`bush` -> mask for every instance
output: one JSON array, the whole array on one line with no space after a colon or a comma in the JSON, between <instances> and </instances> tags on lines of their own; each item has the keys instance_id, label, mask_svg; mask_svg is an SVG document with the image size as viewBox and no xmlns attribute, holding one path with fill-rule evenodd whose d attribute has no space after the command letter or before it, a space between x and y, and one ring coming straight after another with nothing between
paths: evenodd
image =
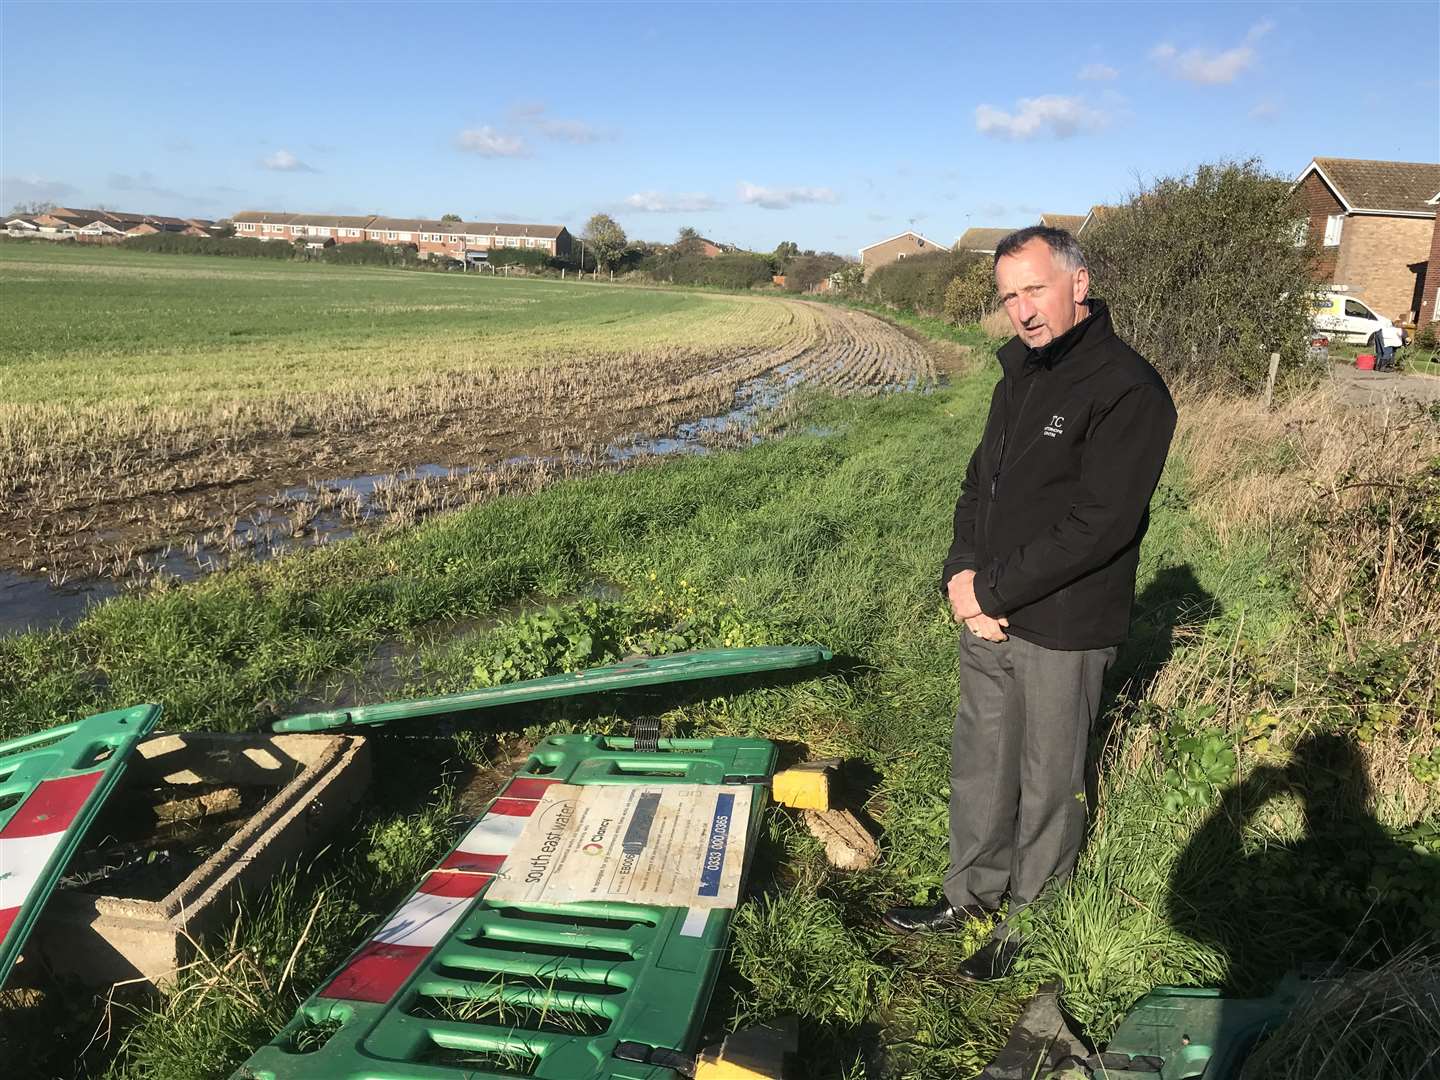
<instances>
[{"instance_id":1,"label":"bush","mask_svg":"<svg viewBox=\"0 0 1440 1080\"><path fill-rule=\"evenodd\" d=\"M1289 181L1265 174L1254 160L1200 166L1193 174L1160 179L1087 229L1084 244L1097 295L1107 298L1119 333L1163 372L1214 385L1251 390L1264 386L1270 352L1280 352L1282 369L1305 365L1314 254L1313 239L1298 245L1295 240L1304 212L1291 198Z\"/></svg>"},{"instance_id":2,"label":"bush","mask_svg":"<svg viewBox=\"0 0 1440 1080\"><path fill-rule=\"evenodd\" d=\"M320 257L323 261L340 265L370 265L396 267L415 267L423 264L426 260L421 260L416 245L388 245L371 241L361 241L356 243L338 244L320 250Z\"/></svg>"},{"instance_id":3,"label":"bush","mask_svg":"<svg viewBox=\"0 0 1440 1080\"><path fill-rule=\"evenodd\" d=\"M1437 327L1440 327L1440 323L1431 322L1418 327L1413 342L1414 347L1424 353L1433 353L1440 345L1440 341L1437 341Z\"/></svg>"},{"instance_id":4,"label":"bush","mask_svg":"<svg viewBox=\"0 0 1440 1080\"><path fill-rule=\"evenodd\" d=\"M746 289L770 283L772 275L771 263L768 257L745 253L735 253L709 258L702 256L682 256L677 258L672 255L657 257L647 268L655 279L681 285L693 285L735 289Z\"/></svg>"},{"instance_id":5,"label":"bush","mask_svg":"<svg viewBox=\"0 0 1440 1080\"><path fill-rule=\"evenodd\" d=\"M951 281L964 274L974 265L990 265L988 257L969 252L938 251L933 253L908 257L878 268L871 276L867 284L867 294L872 301L888 306L910 310L918 314L934 317L943 317L946 291Z\"/></svg>"},{"instance_id":6,"label":"bush","mask_svg":"<svg viewBox=\"0 0 1440 1080\"><path fill-rule=\"evenodd\" d=\"M489 264L496 267L513 266L536 270L542 270L552 265L552 258L547 251L531 249L509 248L497 248L490 251L488 255Z\"/></svg>"},{"instance_id":7,"label":"bush","mask_svg":"<svg viewBox=\"0 0 1440 1080\"><path fill-rule=\"evenodd\" d=\"M124 249L169 254L209 255L287 259L294 257L295 253L293 246L287 243L245 238L225 238L189 236L177 233L158 233L123 240Z\"/></svg>"},{"instance_id":8,"label":"bush","mask_svg":"<svg viewBox=\"0 0 1440 1080\"><path fill-rule=\"evenodd\" d=\"M784 269L785 289L790 292L804 292L814 287L837 271L845 268L850 263L841 256L832 254L819 254L793 257Z\"/></svg>"},{"instance_id":9,"label":"bush","mask_svg":"<svg viewBox=\"0 0 1440 1080\"><path fill-rule=\"evenodd\" d=\"M943 314L946 321L956 325L978 323L995 308L997 301L992 268L982 262L975 262L962 274L952 279L946 288L943 304Z\"/></svg>"}]
</instances>

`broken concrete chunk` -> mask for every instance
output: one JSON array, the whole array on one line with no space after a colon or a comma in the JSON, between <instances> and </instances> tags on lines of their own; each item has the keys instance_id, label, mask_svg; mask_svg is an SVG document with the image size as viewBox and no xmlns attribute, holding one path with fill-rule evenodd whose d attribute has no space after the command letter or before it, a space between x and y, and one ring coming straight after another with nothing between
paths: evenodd
<instances>
[{"instance_id":1,"label":"broken concrete chunk","mask_svg":"<svg viewBox=\"0 0 1440 1080\"><path fill-rule=\"evenodd\" d=\"M233 813L241 808L241 793L237 787L225 787L199 795L162 802L153 807L154 819L161 824L198 819L212 815Z\"/></svg>"},{"instance_id":2,"label":"broken concrete chunk","mask_svg":"<svg viewBox=\"0 0 1440 1080\"><path fill-rule=\"evenodd\" d=\"M828 862L837 869L848 870L869 869L879 858L878 844L853 813L847 810L830 810L819 812L807 810L803 815L806 826L812 834L824 844Z\"/></svg>"},{"instance_id":3,"label":"broken concrete chunk","mask_svg":"<svg viewBox=\"0 0 1440 1080\"><path fill-rule=\"evenodd\" d=\"M695 1080L784 1080L784 1057L798 1052L798 1022L795 1016L786 1016L765 1024L742 1029L727 1036L722 1045L709 1047L697 1058Z\"/></svg>"}]
</instances>

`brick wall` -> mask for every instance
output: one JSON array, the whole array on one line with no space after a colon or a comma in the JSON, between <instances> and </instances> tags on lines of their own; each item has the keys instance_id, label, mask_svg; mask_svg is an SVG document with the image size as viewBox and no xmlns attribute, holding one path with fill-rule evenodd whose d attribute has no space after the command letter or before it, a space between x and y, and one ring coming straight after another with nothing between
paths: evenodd
<instances>
[{"instance_id":1,"label":"brick wall","mask_svg":"<svg viewBox=\"0 0 1440 1080\"><path fill-rule=\"evenodd\" d=\"M1308 235L1318 245L1322 245L1325 234L1327 218L1331 215L1344 213L1344 207L1336 195L1316 172L1310 172L1293 193L1307 214ZM1320 246L1315 278L1319 282L1327 284L1335 281L1336 265L1340 248Z\"/></svg>"},{"instance_id":2,"label":"brick wall","mask_svg":"<svg viewBox=\"0 0 1440 1080\"><path fill-rule=\"evenodd\" d=\"M921 241L912 235L906 234L884 243L867 248L862 254L862 262L866 279L875 269L898 260L902 256L911 256L923 253L931 253L942 249L930 243Z\"/></svg>"},{"instance_id":3,"label":"brick wall","mask_svg":"<svg viewBox=\"0 0 1440 1080\"><path fill-rule=\"evenodd\" d=\"M1433 225L1427 265L1422 286L1422 300L1419 323L1424 323L1440 320L1440 298L1436 297L1440 289L1440 215L1438 213Z\"/></svg>"},{"instance_id":4,"label":"brick wall","mask_svg":"<svg viewBox=\"0 0 1440 1080\"><path fill-rule=\"evenodd\" d=\"M1409 266L1426 261L1436 221L1426 218L1389 217L1378 215L1351 215L1345 219L1334 280L1337 285L1344 285L1356 296L1367 301L1383 315L1408 320L1412 311L1416 289L1416 273Z\"/></svg>"}]
</instances>

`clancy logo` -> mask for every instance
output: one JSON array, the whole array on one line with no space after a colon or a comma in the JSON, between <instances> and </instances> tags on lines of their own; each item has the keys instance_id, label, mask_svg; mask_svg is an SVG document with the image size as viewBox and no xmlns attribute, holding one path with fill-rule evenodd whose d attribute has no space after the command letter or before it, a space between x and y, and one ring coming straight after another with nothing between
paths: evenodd
<instances>
[{"instance_id":1,"label":"clancy logo","mask_svg":"<svg viewBox=\"0 0 1440 1080\"><path fill-rule=\"evenodd\" d=\"M1059 415L1052 415L1051 421L1044 429L1043 434L1048 437L1057 437L1063 433L1063 426L1065 418Z\"/></svg>"}]
</instances>

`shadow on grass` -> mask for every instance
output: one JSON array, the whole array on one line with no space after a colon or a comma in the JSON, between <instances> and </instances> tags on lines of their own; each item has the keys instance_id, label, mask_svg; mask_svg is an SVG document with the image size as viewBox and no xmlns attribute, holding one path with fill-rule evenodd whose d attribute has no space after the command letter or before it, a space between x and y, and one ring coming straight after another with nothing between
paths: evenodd
<instances>
[{"instance_id":1,"label":"shadow on grass","mask_svg":"<svg viewBox=\"0 0 1440 1080\"><path fill-rule=\"evenodd\" d=\"M1213 946L1224 955L1229 975L1223 988L1228 995L1263 995L1289 969L1316 963L1370 967L1425 939L1440 923L1440 859L1392 834L1370 814L1371 788L1359 747L1349 734L1321 733L1303 737L1285 767L1259 766L1228 790L1181 854L1170 884L1169 916L1176 928L1192 939ZM1297 841L1276 840L1259 820L1268 803L1287 795L1300 802L1304 833Z\"/></svg>"}]
</instances>

